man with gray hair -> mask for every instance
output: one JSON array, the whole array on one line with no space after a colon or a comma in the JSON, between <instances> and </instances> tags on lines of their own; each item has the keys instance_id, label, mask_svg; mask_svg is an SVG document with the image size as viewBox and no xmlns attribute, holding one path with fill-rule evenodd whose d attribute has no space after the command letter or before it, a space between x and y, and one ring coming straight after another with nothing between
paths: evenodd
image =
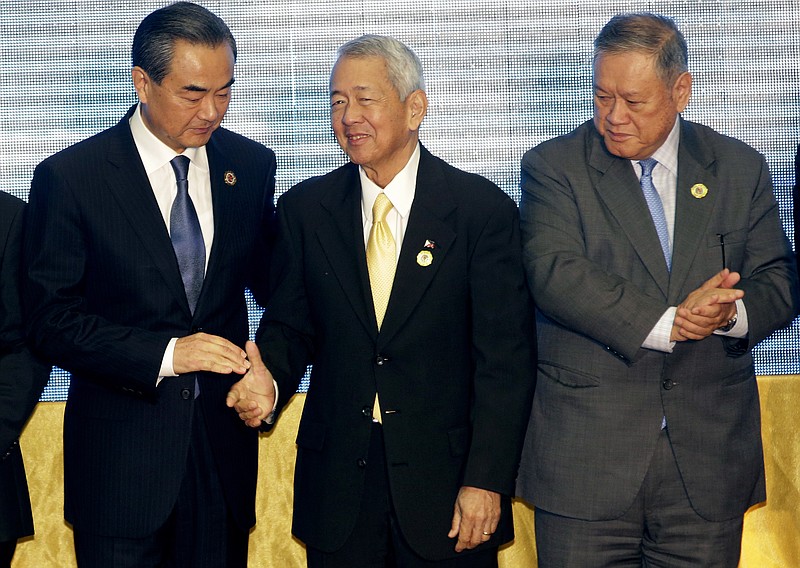
<instances>
[{"instance_id":1,"label":"man with gray hair","mask_svg":"<svg viewBox=\"0 0 800 568\"><path fill-rule=\"evenodd\" d=\"M505 193L486 179L458 170L433 156L419 143L418 132L428 106L420 62L410 48L387 36L362 36L342 46L330 78L331 123L335 136L351 163L292 188L279 201L279 236L274 265L274 296L266 310L255 343L247 343L251 371L230 392L228 402L251 427L273 419L295 391L309 363L314 367L297 438L293 533L306 544L309 567L422 566L496 567L498 546L514 538L510 503L534 382L531 346L531 313L522 266L517 207Z\"/></svg>"},{"instance_id":2,"label":"man with gray hair","mask_svg":"<svg viewBox=\"0 0 800 568\"><path fill-rule=\"evenodd\" d=\"M603 566L675 566L736 567L739 561L744 511L765 498L758 395L752 356L752 346L794 319L799 307L797 276L787 239L783 233L765 159L752 148L678 116L689 102L692 84L684 38L670 18L646 13L617 15L607 23L596 39L593 72L594 118L568 134L532 149L523 157L521 214L526 269L538 311L539 379L518 482L518 493L536 506L535 529L540 566L573 568Z\"/></svg>"}]
</instances>

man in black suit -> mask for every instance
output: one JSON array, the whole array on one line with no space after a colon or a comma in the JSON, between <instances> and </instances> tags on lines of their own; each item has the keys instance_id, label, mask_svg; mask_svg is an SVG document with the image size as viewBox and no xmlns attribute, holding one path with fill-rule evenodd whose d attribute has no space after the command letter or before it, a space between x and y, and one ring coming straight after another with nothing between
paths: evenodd
<instances>
[{"instance_id":1,"label":"man in black suit","mask_svg":"<svg viewBox=\"0 0 800 568\"><path fill-rule=\"evenodd\" d=\"M550 567L641 566L736 567L739 563L744 511L765 498L759 402L751 348L775 330L790 323L800 307L796 270L781 225L766 160L752 148L680 116L692 93L686 42L673 21L658 14L618 14L607 23L594 42L594 118L566 135L539 145L523 156L521 213L526 267L538 310L539 379L518 482L518 492L536 506L535 531L540 565Z\"/></svg>"},{"instance_id":2,"label":"man in black suit","mask_svg":"<svg viewBox=\"0 0 800 568\"><path fill-rule=\"evenodd\" d=\"M249 333L244 290L247 285L261 304L265 297L276 161L273 153L261 145L220 127L230 100L237 46L225 22L200 6L181 2L155 11L143 20L134 36L132 80L140 101L117 125L45 160L37 167L32 184L26 242L28 329L36 349L72 374L64 424L65 516L72 526L80 566L246 566L249 529L253 526L257 465L257 433L245 427L225 407L225 392L248 365L243 347Z\"/></svg>"},{"instance_id":3,"label":"man in black suit","mask_svg":"<svg viewBox=\"0 0 800 568\"><path fill-rule=\"evenodd\" d=\"M30 415L49 376L50 367L34 358L26 346L20 307L20 265L22 226L24 202L6 193L0 192L0 567L8 567L13 556L18 538L33 534L33 523L23 461L18 441L22 428Z\"/></svg>"},{"instance_id":4,"label":"man in black suit","mask_svg":"<svg viewBox=\"0 0 800 568\"><path fill-rule=\"evenodd\" d=\"M228 402L250 426L258 426L270 411L278 412L294 392L309 362L314 366L298 434L293 533L307 545L308 566L322 566L496 566L498 546L514 538L510 502L533 385L530 307L522 268L517 209L513 201L490 181L451 167L418 144L418 129L428 109L420 62L410 49L391 37L363 36L342 46L331 76L331 119L335 137L352 162L324 176L304 181L279 200L279 239L274 266L276 286L259 331L257 345L247 344L252 370L230 392ZM277 406L271 377L278 386Z\"/></svg>"}]
</instances>

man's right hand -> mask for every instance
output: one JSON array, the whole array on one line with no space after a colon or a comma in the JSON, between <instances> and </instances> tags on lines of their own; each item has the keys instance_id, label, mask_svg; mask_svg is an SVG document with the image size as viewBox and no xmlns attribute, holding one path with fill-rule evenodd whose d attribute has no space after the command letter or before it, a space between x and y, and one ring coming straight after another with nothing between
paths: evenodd
<instances>
[{"instance_id":1,"label":"man's right hand","mask_svg":"<svg viewBox=\"0 0 800 568\"><path fill-rule=\"evenodd\" d=\"M251 366L243 378L232 386L226 398L226 405L236 411L247 426L254 428L260 427L263 420L271 413L275 403L275 389L273 377L263 362L258 348L253 341L246 341L246 350Z\"/></svg>"},{"instance_id":2,"label":"man's right hand","mask_svg":"<svg viewBox=\"0 0 800 568\"><path fill-rule=\"evenodd\" d=\"M203 371L225 374L235 373L244 375L250 367L250 363L246 360L246 354L241 348L224 338L204 333L198 333L180 338L176 341L173 356L173 370L178 375L188 373Z\"/></svg>"}]
</instances>

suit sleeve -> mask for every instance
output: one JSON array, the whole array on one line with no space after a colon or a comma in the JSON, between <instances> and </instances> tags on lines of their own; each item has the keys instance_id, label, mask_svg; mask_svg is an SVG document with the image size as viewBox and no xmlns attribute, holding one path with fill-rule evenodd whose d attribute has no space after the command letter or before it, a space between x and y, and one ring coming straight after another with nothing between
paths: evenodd
<instances>
[{"instance_id":1,"label":"suit sleeve","mask_svg":"<svg viewBox=\"0 0 800 568\"><path fill-rule=\"evenodd\" d=\"M469 278L472 324L472 356L474 361L472 428L472 438L463 484L512 495L536 380L532 310L522 264L518 210L513 201L505 198L491 214L482 230L470 258Z\"/></svg>"},{"instance_id":2,"label":"suit sleeve","mask_svg":"<svg viewBox=\"0 0 800 568\"><path fill-rule=\"evenodd\" d=\"M55 363L73 372L118 381L120 387L153 393L162 358L171 335L167 333L153 333L141 328L114 323L92 311L85 290L87 273L90 269L89 244L92 239L112 238L107 234L88 234L86 216L102 216L102 211L87 211L64 176L45 161L37 167L32 183L25 234L25 263L28 279L23 295L27 318L26 325L32 348ZM114 290L103 291L108 300L114 297Z\"/></svg>"},{"instance_id":3,"label":"suit sleeve","mask_svg":"<svg viewBox=\"0 0 800 568\"><path fill-rule=\"evenodd\" d=\"M271 267L271 298L262 317L256 337L256 342L262 354L265 363L278 384L280 394L276 410L278 414L296 391L313 356L313 342L314 332L303 277L302 247L298 235L294 233L291 213L287 212L286 199L283 195L278 201L277 212L278 235Z\"/></svg>"},{"instance_id":4,"label":"suit sleeve","mask_svg":"<svg viewBox=\"0 0 800 568\"><path fill-rule=\"evenodd\" d=\"M560 161L543 156L538 147L525 154L522 163L522 195L520 208L525 268L533 297L542 313L567 328L592 338L628 360L632 360L653 327L669 306L664 300L649 296L633 283L618 275L609 273L590 259L586 253L581 212L574 192L582 190L571 186L566 176L559 172L554 165Z\"/></svg>"},{"instance_id":5,"label":"suit sleeve","mask_svg":"<svg viewBox=\"0 0 800 568\"><path fill-rule=\"evenodd\" d=\"M8 227L0 227L0 303L0 456L4 455L8 449L17 439L24 425L31 413L49 377L50 366L35 358L25 345L19 294L22 223L22 207L18 207ZM7 234L2 233L7 229Z\"/></svg>"},{"instance_id":6,"label":"suit sleeve","mask_svg":"<svg viewBox=\"0 0 800 568\"><path fill-rule=\"evenodd\" d=\"M758 180L748 207L748 221L747 232L743 239L732 236L728 240L744 244L741 267L731 267L741 273L742 279L737 287L745 291L744 302L747 308L749 335L742 340L725 338L726 348L731 355L741 354L761 341L777 329L788 325L800 310L800 286L798 282L797 268L792 258L791 248L783 231L768 169L765 159L761 156Z\"/></svg>"}]
</instances>

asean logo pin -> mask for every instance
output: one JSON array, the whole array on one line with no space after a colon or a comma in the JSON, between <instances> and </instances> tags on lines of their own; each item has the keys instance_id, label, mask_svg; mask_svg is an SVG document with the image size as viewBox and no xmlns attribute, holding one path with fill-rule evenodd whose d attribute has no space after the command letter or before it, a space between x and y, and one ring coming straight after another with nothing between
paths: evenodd
<instances>
[{"instance_id":1,"label":"asean logo pin","mask_svg":"<svg viewBox=\"0 0 800 568\"><path fill-rule=\"evenodd\" d=\"M708 192L708 188L703 184L699 183L692 186L690 191L694 198L700 199L704 198Z\"/></svg>"},{"instance_id":2,"label":"asean logo pin","mask_svg":"<svg viewBox=\"0 0 800 568\"><path fill-rule=\"evenodd\" d=\"M225 172L224 177L224 183L230 186L234 186L237 182L237 178L234 172L229 170Z\"/></svg>"}]
</instances>

